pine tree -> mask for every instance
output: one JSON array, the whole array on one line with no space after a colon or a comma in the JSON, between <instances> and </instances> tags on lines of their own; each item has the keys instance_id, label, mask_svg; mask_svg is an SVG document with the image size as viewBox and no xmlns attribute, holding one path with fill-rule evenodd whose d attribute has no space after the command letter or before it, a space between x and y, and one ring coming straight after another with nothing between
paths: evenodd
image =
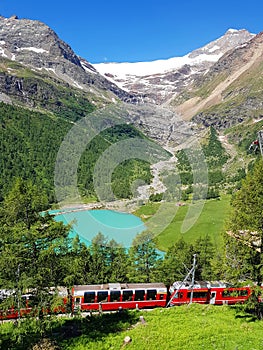
<instances>
[{"instance_id":1,"label":"pine tree","mask_svg":"<svg viewBox=\"0 0 263 350\"><path fill-rule=\"evenodd\" d=\"M23 181L19 179L15 183L14 187L4 199L3 206L1 207L0 228L0 289L8 289L13 291L13 297L16 301L16 306L19 308L22 304L22 294L29 291L34 294L35 304L38 310L47 309L47 304L52 302L50 292L50 287L56 287L62 283L62 267L60 263L61 251L67 252L68 243L67 239L69 228L61 223L55 222L49 214L43 215L39 212L46 208L47 199L42 194L37 187L29 181Z\"/></svg>"},{"instance_id":2,"label":"pine tree","mask_svg":"<svg viewBox=\"0 0 263 350\"><path fill-rule=\"evenodd\" d=\"M182 237L180 240L176 242L173 246L169 248L165 256L160 268L160 280L164 281L164 283L168 286L172 284L176 281L182 281L185 277L189 270L191 269L193 253L193 249L192 245L188 244Z\"/></svg>"},{"instance_id":3,"label":"pine tree","mask_svg":"<svg viewBox=\"0 0 263 350\"><path fill-rule=\"evenodd\" d=\"M99 284L100 283L107 283L108 281L108 275L107 256L108 258L107 247L108 241L106 237L101 233L99 233L93 238L92 243L90 249L91 255L90 276L90 281L89 283Z\"/></svg>"},{"instance_id":4,"label":"pine tree","mask_svg":"<svg viewBox=\"0 0 263 350\"><path fill-rule=\"evenodd\" d=\"M198 280L211 280L212 276L213 276L212 265L212 260L214 256L215 252L215 250L213 244L209 235L204 236L206 237L201 237L195 241L193 251L194 249L195 254L197 254L197 268L195 272L195 278Z\"/></svg>"},{"instance_id":5,"label":"pine tree","mask_svg":"<svg viewBox=\"0 0 263 350\"><path fill-rule=\"evenodd\" d=\"M261 160L255 164L253 171L246 176L242 183L240 190L235 193L232 200L232 212L227 227L227 235L225 236L227 265L230 277L237 279L251 279L260 284L263 279L263 229L263 161Z\"/></svg>"},{"instance_id":6,"label":"pine tree","mask_svg":"<svg viewBox=\"0 0 263 350\"><path fill-rule=\"evenodd\" d=\"M150 231L145 231L135 237L129 250L129 256L130 262L128 275L130 282L153 282L158 263L159 258L157 253L155 244L153 240L153 235Z\"/></svg>"}]
</instances>

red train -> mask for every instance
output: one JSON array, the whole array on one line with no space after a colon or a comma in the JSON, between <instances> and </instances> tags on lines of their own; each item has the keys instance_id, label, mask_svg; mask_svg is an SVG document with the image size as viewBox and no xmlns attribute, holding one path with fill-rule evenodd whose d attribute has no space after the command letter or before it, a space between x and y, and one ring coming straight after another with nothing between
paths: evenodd
<instances>
[{"instance_id":1,"label":"red train","mask_svg":"<svg viewBox=\"0 0 263 350\"><path fill-rule=\"evenodd\" d=\"M28 291L28 293L22 295L19 301L15 299L14 291L10 290L0 290L0 320L7 319L16 319L21 317L32 316L36 315L36 307L38 306L36 302L36 298L33 291ZM53 312L60 313L64 313L66 310L66 305L68 302L67 289L63 287L53 288L49 291L50 296L55 293L58 295L59 302L57 306L53 308ZM4 306L1 310L1 304L4 304L7 298L11 298L12 302L15 306L13 306L7 309ZM42 309L43 313L50 313L50 308L46 307Z\"/></svg>"},{"instance_id":2,"label":"red train","mask_svg":"<svg viewBox=\"0 0 263 350\"><path fill-rule=\"evenodd\" d=\"M171 295L168 304L171 306L181 305L193 302L194 303L222 305L226 304L230 305L238 303L244 303L251 295L252 290L251 286L234 287L227 283L221 282L197 282L192 287L191 283L185 282L186 283L179 282L175 282L170 288ZM263 297L258 301L263 302Z\"/></svg>"},{"instance_id":3,"label":"red train","mask_svg":"<svg viewBox=\"0 0 263 350\"><path fill-rule=\"evenodd\" d=\"M163 283L140 283L136 284L124 283L112 283L97 285L77 285L73 287L70 298L65 294L66 288L59 291L63 305L54 311L62 313L66 311L66 304L70 303L73 312L80 311L110 311L122 309L140 309L173 306L192 303L211 304L217 305L243 303L251 296L252 290L251 286L238 287L234 287L222 282L196 282L193 286L188 282L175 282L168 290ZM0 319L12 319L24 316L32 312L34 303L34 298L32 294L28 293L23 296L24 302L20 307L20 315L17 308L12 308L7 311L0 311ZM0 296L0 301L4 299L3 292ZM259 301L263 303L263 292Z\"/></svg>"}]
</instances>

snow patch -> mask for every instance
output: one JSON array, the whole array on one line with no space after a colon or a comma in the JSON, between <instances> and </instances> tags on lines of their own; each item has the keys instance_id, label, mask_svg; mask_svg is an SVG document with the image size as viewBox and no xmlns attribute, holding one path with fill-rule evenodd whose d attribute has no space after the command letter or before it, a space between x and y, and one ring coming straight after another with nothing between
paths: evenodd
<instances>
[{"instance_id":1,"label":"snow patch","mask_svg":"<svg viewBox=\"0 0 263 350\"><path fill-rule=\"evenodd\" d=\"M21 48L17 48L16 51L24 51L22 50L32 51L38 53L49 53L48 51L41 48L31 47L23 47Z\"/></svg>"},{"instance_id":2,"label":"snow patch","mask_svg":"<svg viewBox=\"0 0 263 350\"><path fill-rule=\"evenodd\" d=\"M93 69L86 64L81 59L80 61L81 65L84 70L89 73L97 74L98 73L95 69L95 68Z\"/></svg>"},{"instance_id":3,"label":"snow patch","mask_svg":"<svg viewBox=\"0 0 263 350\"><path fill-rule=\"evenodd\" d=\"M75 81L73 81L73 85L78 88L83 90L83 87Z\"/></svg>"},{"instance_id":4,"label":"snow patch","mask_svg":"<svg viewBox=\"0 0 263 350\"><path fill-rule=\"evenodd\" d=\"M221 48L217 45L215 45L207 51L212 52L213 52Z\"/></svg>"},{"instance_id":5,"label":"snow patch","mask_svg":"<svg viewBox=\"0 0 263 350\"><path fill-rule=\"evenodd\" d=\"M235 33L239 32L239 30L231 28L230 29L229 28L227 32L230 33Z\"/></svg>"}]
</instances>

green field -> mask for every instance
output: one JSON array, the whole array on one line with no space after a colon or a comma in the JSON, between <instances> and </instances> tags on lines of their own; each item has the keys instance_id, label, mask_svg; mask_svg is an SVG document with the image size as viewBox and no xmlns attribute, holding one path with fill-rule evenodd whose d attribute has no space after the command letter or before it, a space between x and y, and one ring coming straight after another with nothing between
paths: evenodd
<instances>
[{"instance_id":1,"label":"green field","mask_svg":"<svg viewBox=\"0 0 263 350\"><path fill-rule=\"evenodd\" d=\"M66 348L67 350L100 349L121 349L123 342L125 336L130 336L132 340L126 349L133 350L164 350L168 349L181 350L199 350L203 349L208 350L212 349L223 350L259 350L263 348L263 343L262 322L258 321L254 322L247 322L243 317L237 318L234 310L230 307L223 307L195 305L181 307L168 309L159 309L149 312L143 312L142 314L146 322L145 324L139 324L127 331L117 334L111 334L105 339L95 342L91 342L85 347L76 345Z\"/></svg>"},{"instance_id":2,"label":"green field","mask_svg":"<svg viewBox=\"0 0 263 350\"><path fill-rule=\"evenodd\" d=\"M263 349L263 342L262 321L254 320L252 316L239 312L237 307L193 304L165 309L160 308L150 311L132 311L120 313L106 314L83 318L59 319L53 324L53 329L46 333L45 338L54 341L58 346L51 349L70 350L117 350L125 348L131 350L166 350L170 349L177 350L259 350ZM23 341L18 335L13 323L0 325L0 333L5 350L31 349L33 344L38 342L38 337L34 333L32 325L28 328ZM124 339L128 335L132 341L124 346ZM19 341L16 345L12 342L15 338ZM20 327L26 327L23 321ZM139 317L143 315L144 323ZM40 349L39 346L33 349Z\"/></svg>"},{"instance_id":3,"label":"green field","mask_svg":"<svg viewBox=\"0 0 263 350\"><path fill-rule=\"evenodd\" d=\"M181 238L184 238L187 243L193 242L200 237L210 236L216 247L221 246L222 242L221 232L223 233L225 221L229 213L230 203L230 195L223 195L220 200L207 200L205 203L200 216L193 226L185 233L181 233L181 228L190 204L179 207L177 212L170 225L161 232L158 236L157 244L159 249L165 251L177 241ZM160 204L150 203L141 207L135 214L141 217L147 225L147 220L154 215Z\"/></svg>"}]
</instances>

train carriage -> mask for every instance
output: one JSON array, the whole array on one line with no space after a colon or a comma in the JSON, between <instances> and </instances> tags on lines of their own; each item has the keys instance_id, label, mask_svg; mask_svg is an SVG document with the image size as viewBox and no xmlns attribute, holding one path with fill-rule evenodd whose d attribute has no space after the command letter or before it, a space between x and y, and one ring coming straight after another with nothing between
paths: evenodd
<instances>
[{"instance_id":1,"label":"train carriage","mask_svg":"<svg viewBox=\"0 0 263 350\"><path fill-rule=\"evenodd\" d=\"M37 314L36 308L38 304L35 292L34 290L27 290L27 293L21 295L18 301L15 295L15 290L0 290L0 320L5 319L16 319L22 317L29 316L33 316ZM48 294L53 295L56 293L59 299L56 308L55 306L51 311L50 307L43 307L41 310L45 313L65 313L69 299L67 293L67 289L64 287L58 287L54 288L50 288L48 291ZM11 304L7 309L5 305L1 310L1 305L5 304L5 300L10 298L9 303Z\"/></svg>"},{"instance_id":2,"label":"train carriage","mask_svg":"<svg viewBox=\"0 0 263 350\"><path fill-rule=\"evenodd\" d=\"M167 287L162 283L140 283L136 284L128 283L109 283L107 284L74 286L72 291L73 305L74 310L86 311L91 310L97 310L106 311L122 309L149 308L160 307L165 307L167 302Z\"/></svg>"},{"instance_id":3,"label":"train carriage","mask_svg":"<svg viewBox=\"0 0 263 350\"><path fill-rule=\"evenodd\" d=\"M251 293L251 289L248 285L244 287L237 287L227 288L213 289L212 292L215 296L215 300L214 304L217 305L225 305L223 304L232 305L238 303L243 303L250 297Z\"/></svg>"},{"instance_id":4,"label":"train carriage","mask_svg":"<svg viewBox=\"0 0 263 350\"><path fill-rule=\"evenodd\" d=\"M234 287L227 283L219 281L214 282L197 282L193 285L187 282L188 283L175 282L170 288L171 297L168 305L173 306L191 303L191 302L195 303L210 304L218 305L243 303L250 297L251 293L251 286L238 287Z\"/></svg>"},{"instance_id":5,"label":"train carriage","mask_svg":"<svg viewBox=\"0 0 263 350\"><path fill-rule=\"evenodd\" d=\"M174 282L168 291L166 287L163 283L113 283L94 285L75 285L68 296L67 289L63 287L52 288L48 291L51 296L55 293L58 297L57 302L57 306L44 306L42 311L46 313L64 313L69 312L69 308L73 311L112 311L122 309L140 309L160 307L175 306L194 303L220 305L233 305L239 303L243 303L251 297L253 292L253 286L235 287L228 283L220 282L209 282L205 281L192 283L187 281L182 282ZM20 301L16 300L14 291L6 290L0 290L0 319L15 319L21 317L30 316L34 317L37 313L36 306L39 308L34 290L31 290L26 294L21 295ZM11 306L7 309L4 307L6 298L10 298ZM262 294L256 296L259 302L263 302Z\"/></svg>"}]
</instances>

